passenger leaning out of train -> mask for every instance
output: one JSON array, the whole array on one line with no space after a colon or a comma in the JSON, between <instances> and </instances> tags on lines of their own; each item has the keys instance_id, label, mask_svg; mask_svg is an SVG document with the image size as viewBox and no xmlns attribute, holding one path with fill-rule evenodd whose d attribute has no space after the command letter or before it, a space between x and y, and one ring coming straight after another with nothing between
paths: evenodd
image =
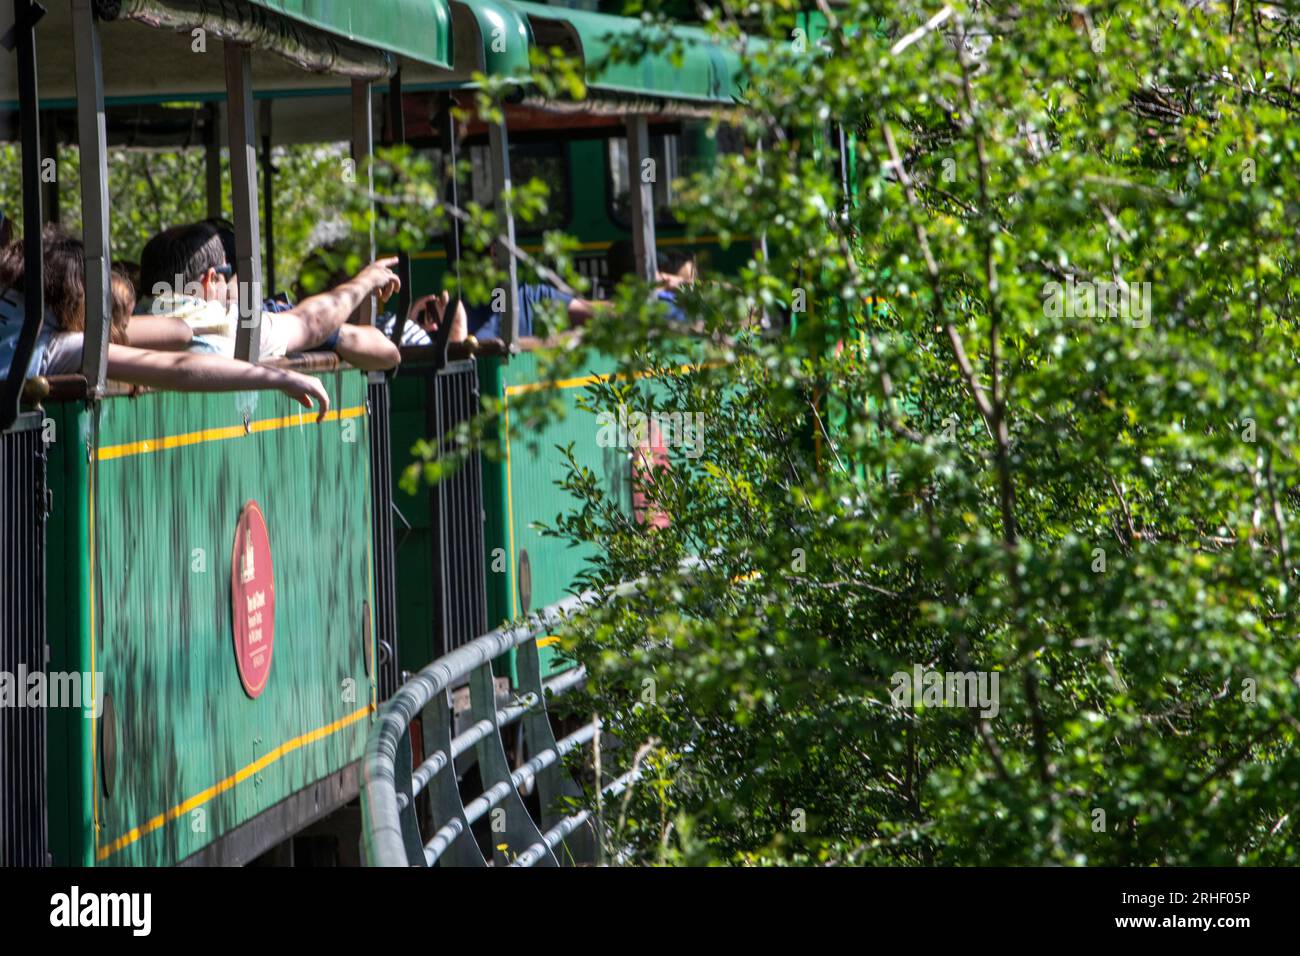
<instances>
[{"instance_id":1,"label":"passenger leaning out of train","mask_svg":"<svg viewBox=\"0 0 1300 956\"><path fill-rule=\"evenodd\" d=\"M693 284L699 278L694 255L690 253L671 253L659 252L657 256L657 275L653 294L656 301L664 303L669 321L682 324L688 320L678 302L678 292L685 286ZM637 274L637 265L634 247L630 240L621 239L613 242L606 252L606 282L611 290L627 276Z\"/></svg>"},{"instance_id":2,"label":"passenger leaning out of train","mask_svg":"<svg viewBox=\"0 0 1300 956\"><path fill-rule=\"evenodd\" d=\"M565 307L570 328L580 326L593 317L598 310L608 306L608 302L585 299L541 281L531 282L525 281L518 284L519 304L518 336L522 339L532 339L541 330L537 320L543 301L557 301ZM453 329L462 324L469 335L481 340L502 337L501 321L504 315L503 304L498 295L497 301L459 305L465 312L463 318L458 310L453 319ZM450 229L444 236L444 244L448 262L454 261L456 253Z\"/></svg>"},{"instance_id":3,"label":"passenger leaning out of train","mask_svg":"<svg viewBox=\"0 0 1300 956\"><path fill-rule=\"evenodd\" d=\"M233 356L240 315L238 299L242 288L227 256L221 228L211 221L170 228L150 239L141 254L141 285L145 293L136 309L138 314L171 316L183 320L193 331L191 350ZM371 327L348 324L347 319L368 295L375 294L383 302L400 290L400 281L391 268L397 261L396 257L372 262L356 276L329 291L313 296L282 312L261 311L261 356L268 359L318 348L331 349L355 367L368 370L388 369L400 362L400 353L379 331Z\"/></svg>"},{"instance_id":4,"label":"passenger leaning out of train","mask_svg":"<svg viewBox=\"0 0 1300 956\"><path fill-rule=\"evenodd\" d=\"M293 296L300 301L305 301L316 289L336 287L347 281L348 277L341 264L355 249L349 242L332 242L316 247L305 257L300 274L293 288ZM410 303L401 337L401 345L405 347L429 346L445 316L451 296L446 291L419 297ZM467 337L465 311L463 305L454 312L453 325L448 334L448 342L461 342ZM376 319L376 327L386 339L392 339L397 316L395 312L385 310ZM282 301L288 301L288 296L281 296Z\"/></svg>"},{"instance_id":5,"label":"passenger leaning out of train","mask_svg":"<svg viewBox=\"0 0 1300 956\"><path fill-rule=\"evenodd\" d=\"M181 320L165 317L134 318L135 295L133 286L123 273L112 273L112 318L107 358L108 377L119 382L183 391L237 391L275 388L323 416L329 408L329 397L318 379L285 369L258 366L221 356L140 348L136 336L154 341L176 342L188 338L189 330ZM42 233L45 313L42 331L26 373L30 376L75 373L81 370L86 311L84 252L82 242L57 226L47 226ZM0 375L8 376L25 317L24 285L26 272L22 240L15 240L0 250Z\"/></svg>"}]
</instances>

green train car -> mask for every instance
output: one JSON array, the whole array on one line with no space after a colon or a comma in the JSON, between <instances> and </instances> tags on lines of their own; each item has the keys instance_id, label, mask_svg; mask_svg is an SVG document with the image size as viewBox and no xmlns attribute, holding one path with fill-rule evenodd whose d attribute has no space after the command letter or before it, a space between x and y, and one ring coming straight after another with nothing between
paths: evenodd
<instances>
[{"instance_id":1,"label":"green train car","mask_svg":"<svg viewBox=\"0 0 1300 956\"><path fill-rule=\"evenodd\" d=\"M359 371L334 371L322 376L337 403L321 423L274 392L197 395L166 393L108 397L93 407L78 399L45 402L49 443L48 480L54 503L48 533L49 593L67 597L49 609L50 670L81 675L92 687L90 708L51 710L49 750L51 773L64 784L50 790L50 849L56 862L117 865L224 860L211 835L223 835L234 860L242 827L273 813L276 826L291 831L356 789L354 762L377 702L372 598L374 567L366 379Z\"/></svg>"},{"instance_id":2,"label":"green train car","mask_svg":"<svg viewBox=\"0 0 1300 956\"><path fill-rule=\"evenodd\" d=\"M627 178L627 138L622 119L615 117L584 118L579 126L566 116L547 117L544 128L537 111L506 108L507 126L511 128L510 165L518 181L537 179L546 184L550 211L543 222L518 226L520 246L528 253L539 253L542 230L560 230L580 239L574 265L591 284L587 296L599 299L611 293L605 254L614 242L633 238ZM735 134L724 127L720 136L711 134L706 120L668 118L649 124L649 154L658 164L653 191L657 250L694 255L704 271L731 273L751 256L750 236L736 236L724 245L718 235L690 236L674 214L676 198L671 183L712 165L719 155L740 150ZM469 163L472 172L465 195L490 207L492 198L486 187L489 143L481 124L472 124L458 158ZM411 255L415 286L422 290L441 289L446 266L446 252L439 246ZM413 147L440 159L441 152L434 137L420 136L408 140ZM408 93L407 115L428 113L429 97Z\"/></svg>"},{"instance_id":3,"label":"green train car","mask_svg":"<svg viewBox=\"0 0 1300 956\"><path fill-rule=\"evenodd\" d=\"M242 281L260 262L256 121L272 121L265 141L351 141L360 160L374 147L376 103L383 107L385 139L404 139L401 105L471 86L475 71L517 80L523 100L499 127L476 131L463 143L496 184L512 163L557 175L561 227L579 237L596 285L605 246L630 234L642 263L652 263L658 226L666 246L686 239L668 215L672 196L626 187L627 170L656 150L669 163L710 163L715 145L701 138L699 118L732 103L738 58L688 29L683 62L652 53L636 64L598 67L610 41L638 29L640 22L508 0L398 0L324 5L298 0L227 0L217 8L181 0L71 1L40 15L28 0L14 0L16 54L0 53L17 98L0 104L0 135L24 143L24 233L40 228L52 195L40 184L41 118L77 134L88 283L85 360L80 375L28 380L11 373L0 390L0 671L82 680L82 706L0 708L0 865L119 865L292 862L295 834L321 834L330 863L356 859L355 824L342 812L357 795L360 756L380 702L413 670L497 624L563 597L585 557L535 530L567 505L554 483L564 472L554 446L573 440L582 460L631 497L628 456L599 447L574 403L585 383L610 371L598 355L570 382L540 382L536 360L507 340L481 349L407 349L396 375L366 375L323 353L285 360L325 383L334 407L320 423L272 391L205 394L127 389L106 379L107 302L94 277L108 275L107 144L118 141L109 117L181 99L202 103L209 158L217 158L225 126ZM477 411L483 394L505 400L501 461L477 458L449 480L409 496L397 484L416 439L439 438ZM528 83L529 49L558 44L585 62L599 117L587 118L539 99ZM508 416L512 397L553 389L572 413L526 443ZM431 291L440 280L438 242L411 259L407 295ZM718 269L749 252L704 238L698 244ZM221 172L214 161L206 188L220 212ZM29 317L13 365L22 369L32 325ZM508 696L512 661L505 660L499 690ZM498 26L512 39L500 51L491 40ZM544 665L553 672L566 666L550 649Z\"/></svg>"}]
</instances>

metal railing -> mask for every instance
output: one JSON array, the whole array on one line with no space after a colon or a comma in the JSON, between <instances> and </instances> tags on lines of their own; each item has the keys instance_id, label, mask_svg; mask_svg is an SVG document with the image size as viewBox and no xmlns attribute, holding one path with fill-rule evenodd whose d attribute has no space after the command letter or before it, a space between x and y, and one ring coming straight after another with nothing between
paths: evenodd
<instances>
[{"instance_id":1,"label":"metal railing","mask_svg":"<svg viewBox=\"0 0 1300 956\"><path fill-rule=\"evenodd\" d=\"M537 641L586 608L633 592L641 586L640 581L622 585L606 594L589 592L558 602L530 617L524 624L500 628L442 656L411 677L387 702L371 732L364 760L361 796L364 862L372 866L490 865L550 866L589 859L595 835L589 810L561 814L562 798L580 793L562 765L565 755L593 741L600 728L595 720L557 741L546 712L546 699L580 685L586 676L580 667L542 681ZM515 698L503 706L498 703L491 661L516 648L517 685ZM464 803L455 772L456 759L475 749L483 793ZM449 690L468 678L472 724L453 737ZM527 743L526 759L512 771L507 760L500 730L518 724ZM421 714L425 758L413 767L411 723ZM490 820L491 850L484 855L470 827L486 816ZM417 801L427 791L432 827L427 839L421 832ZM612 796L622 792L636 777L630 772L603 789ZM538 796L539 820L529 814L520 790Z\"/></svg>"}]
</instances>

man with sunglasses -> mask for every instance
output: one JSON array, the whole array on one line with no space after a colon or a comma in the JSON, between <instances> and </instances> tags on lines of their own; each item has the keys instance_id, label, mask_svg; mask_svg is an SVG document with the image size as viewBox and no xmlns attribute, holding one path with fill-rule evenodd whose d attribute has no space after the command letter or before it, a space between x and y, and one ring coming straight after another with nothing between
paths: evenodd
<instances>
[{"instance_id":1,"label":"man with sunglasses","mask_svg":"<svg viewBox=\"0 0 1300 956\"><path fill-rule=\"evenodd\" d=\"M136 314L165 315L182 319L194 333L190 349L233 356L240 318L239 299L241 292L232 264L228 260L220 226L212 221L170 228L150 239L141 254L141 299ZM320 347L332 348L354 367L370 370L391 368L401 359L397 349L377 329L344 325L366 296L375 294L382 302L400 290L400 281L391 268L397 261L396 257L371 263L353 278L328 291L308 298L284 312L263 311L261 319L261 357L272 358Z\"/></svg>"}]
</instances>

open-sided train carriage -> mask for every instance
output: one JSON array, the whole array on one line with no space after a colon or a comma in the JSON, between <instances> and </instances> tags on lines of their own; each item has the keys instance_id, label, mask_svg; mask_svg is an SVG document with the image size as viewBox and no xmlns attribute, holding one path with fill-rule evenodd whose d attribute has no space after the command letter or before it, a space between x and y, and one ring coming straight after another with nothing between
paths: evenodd
<instances>
[{"instance_id":1,"label":"open-sided train carriage","mask_svg":"<svg viewBox=\"0 0 1300 956\"><path fill-rule=\"evenodd\" d=\"M87 334L82 375L23 383L21 373L10 375L4 393L5 458L33 462L14 476L46 494L34 494L6 476L6 521L20 522L24 535L5 559L28 571L4 601L21 609L4 620L5 665L82 676L93 706L48 708L44 740L38 721L4 710L5 862L108 864L246 861L352 799L357 789L357 762L379 694L377 581L376 516L387 517L386 469L372 466L373 410L366 377L325 354L292 361L322 377L334 404L320 423L277 392L133 395L106 381L109 233L106 106L189 98L225 99L240 279L261 283L253 88L298 99L284 117L326 117L362 155L370 148L371 87L408 63L435 69L450 66L450 14L445 2L409 0L344 8L287 2L156 2L35 4L16 0L11 17L15 54L6 58L6 98L16 90L24 166L24 233L40 236L42 157L53 141L39 129L48 108L76 106L54 129L75 128L81 156L81 191L87 264ZM41 315L37 296L32 307L12 368L25 369ZM256 362L256 315L241 332L237 355ZM300 96L343 87L353 100ZM32 627L43 602L47 631Z\"/></svg>"},{"instance_id":2,"label":"open-sided train carriage","mask_svg":"<svg viewBox=\"0 0 1300 956\"><path fill-rule=\"evenodd\" d=\"M81 375L4 383L0 423L0 671L84 675L90 707L0 708L0 862L90 864L245 863L348 803L357 794L360 756L378 704L411 671L504 620L561 598L582 559L530 527L564 507L553 484L564 467L552 448L578 425L574 415L538 437L536 454L503 428L503 461L478 463L413 499L394 487L415 438L436 437L476 410L481 391L508 399L523 390L555 389L572 405L582 382L537 382L535 362L513 353L517 295L512 285L502 341L477 350L407 350L396 378L358 372L322 352L287 361L323 379L334 405L319 424L278 392L190 394L125 389L106 380L109 251L106 145L176 135L138 118L176 99L202 104L199 129L209 152L209 211L221 214L218 145L228 144L239 277L263 286L263 241L271 246L274 218L259 211L258 144L349 139L363 161L377 138L438 148L447 131L427 122L446 91L469 87L473 70L517 79L521 95L500 126L482 128L479 158L498 197L514 158L558 143L569 186L567 226L596 253L628 227L644 271L654 265L656 189L633 172L688 121L733 102L737 57L687 30L684 69L663 58L597 69L610 38L634 22L537 4L407 0L333 6L283 0L136 0L37 4L16 0L0 7L0 31L13 23L2 103L14 120L6 134L23 142L24 234L36 234L58 192L42 188L41 163L62 135L79 143L88 296L85 359ZM529 44L556 45L586 61L594 98L586 112L541 100L526 80ZM407 262L405 297L433 290L442 270L434 249ZM583 440L580 455L624 483L627 464ZM24 369L41 310L33 309L12 367ZM248 316L236 354L256 362L256 316ZM603 190L594 196L577 164L600 161ZM617 216L615 178L628 185L626 224ZM273 178L264 174L260 190L273 203ZM522 150L510 148L511 125L519 125ZM593 355L590 376L608 367Z\"/></svg>"}]
</instances>

